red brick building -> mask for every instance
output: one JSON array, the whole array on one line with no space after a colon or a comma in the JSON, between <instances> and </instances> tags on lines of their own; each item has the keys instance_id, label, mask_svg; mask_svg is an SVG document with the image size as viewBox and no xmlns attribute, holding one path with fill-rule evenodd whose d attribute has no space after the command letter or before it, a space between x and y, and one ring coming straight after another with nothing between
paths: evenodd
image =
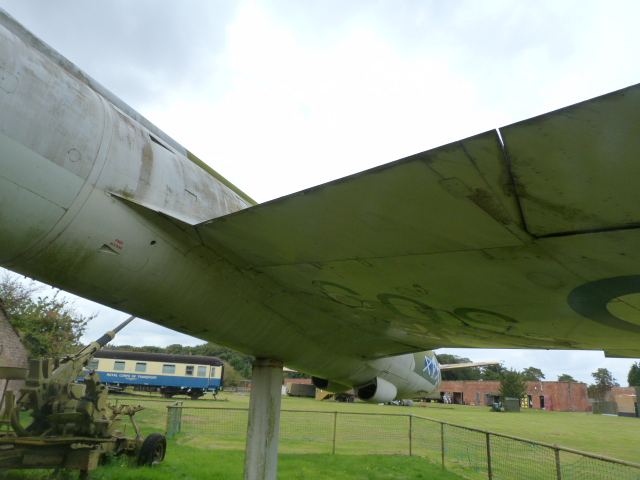
<instances>
[{"instance_id":1,"label":"red brick building","mask_svg":"<svg viewBox=\"0 0 640 480\"><path fill-rule=\"evenodd\" d=\"M593 410L588 400L587 385L583 383L555 382L543 382L527 382L527 398L530 408L561 411L587 412ZM447 392L450 396L453 403L475 405L491 405L499 400L500 381L443 381L440 388L441 397Z\"/></svg>"}]
</instances>

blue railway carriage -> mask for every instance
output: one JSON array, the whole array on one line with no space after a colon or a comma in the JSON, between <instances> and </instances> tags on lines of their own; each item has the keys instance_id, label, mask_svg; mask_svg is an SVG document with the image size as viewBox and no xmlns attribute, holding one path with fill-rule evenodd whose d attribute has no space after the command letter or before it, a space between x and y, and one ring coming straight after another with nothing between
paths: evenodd
<instances>
[{"instance_id":1,"label":"blue railway carriage","mask_svg":"<svg viewBox=\"0 0 640 480\"><path fill-rule=\"evenodd\" d=\"M128 386L133 386L135 390L152 392L159 391L166 398L170 398L175 395L184 394L196 399L208 392L215 394L222 386L223 372L224 368L223 363L220 359L213 357L135 352L102 350L96 354L93 360L86 368L95 370L99 373L101 381L108 385L110 389L121 390Z\"/></svg>"}]
</instances>

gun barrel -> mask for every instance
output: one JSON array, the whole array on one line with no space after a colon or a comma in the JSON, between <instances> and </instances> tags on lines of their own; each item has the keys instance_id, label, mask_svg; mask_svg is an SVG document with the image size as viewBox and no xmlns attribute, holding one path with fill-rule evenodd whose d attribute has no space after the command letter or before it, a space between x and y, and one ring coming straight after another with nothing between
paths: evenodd
<instances>
[{"instance_id":1,"label":"gun barrel","mask_svg":"<svg viewBox=\"0 0 640 480\"><path fill-rule=\"evenodd\" d=\"M133 316L130 316L130 317L117 327L113 330L114 334L119 332L121 330L132 321L137 317Z\"/></svg>"},{"instance_id":2,"label":"gun barrel","mask_svg":"<svg viewBox=\"0 0 640 480\"><path fill-rule=\"evenodd\" d=\"M98 343L102 348L110 341L114 338L116 333L117 333L137 317L131 316L112 331L108 332L98 339L95 343Z\"/></svg>"}]
</instances>

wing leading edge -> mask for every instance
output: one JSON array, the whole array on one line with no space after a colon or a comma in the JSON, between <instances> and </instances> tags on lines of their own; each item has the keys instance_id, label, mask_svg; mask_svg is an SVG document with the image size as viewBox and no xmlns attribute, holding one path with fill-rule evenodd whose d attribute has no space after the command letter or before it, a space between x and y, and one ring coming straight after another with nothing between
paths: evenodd
<instances>
[{"instance_id":1,"label":"wing leading edge","mask_svg":"<svg viewBox=\"0 0 640 480\"><path fill-rule=\"evenodd\" d=\"M636 86L501 129L491 131L196 226L204 242L278 294L270 308L297 323L298 328L330 338L346 326L385 341L360 354L378 356L404 350L455 347L598 349L614 356L640 356L640 317L635 296L640 290L638 191L634 183L640 172L638 136L640 125L634 113L640 110L640 86Z\"/></svg>"}]
</instances>

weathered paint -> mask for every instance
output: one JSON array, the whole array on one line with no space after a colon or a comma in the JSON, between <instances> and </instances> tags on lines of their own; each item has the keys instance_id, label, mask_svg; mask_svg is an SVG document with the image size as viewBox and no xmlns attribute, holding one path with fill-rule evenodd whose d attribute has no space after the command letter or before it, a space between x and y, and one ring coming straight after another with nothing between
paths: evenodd
<instances>
[{"instance_id":1,"label":"weathered paint","mask_svg":"<svg viewBox=\"0 0 640 480\"><path fill-rule=\"evenodd\" d=\"M246 201L250 205L255 205L258 203L250 197L239 189L207 164L190 151L187 151L187 158L209 174L219 180L231 189Z\"/></svg>"},{"instance_id":2,"label":"weathered paint","mask_svg":"<svg viewBox=\"0 0 640 480\"><path fill-rule=\"evenodd\" d=\"M378 368L363 365L362 359L340 354L333 357L309 340L284 317L266 305L273 297L273 287L267 288L250 273L242 271L224 257L203 242L194 225L247 207L252 202L217 175L209 175L182 154L181 149L154 128L149 130L125 108L92 88L96 86L41 43L37 43L44 56L14 34L0 28L2 58L12 58L13 64L4 64L21 83L7 95L0 96L0 149L2 193L0 200L0 262L9 268L118 309L138 311L143 317L202 338L215 337L221 343L258 355L265 336L274 338L268 349L277 345L282 361L310 354L315 360L311 364L338 364L339 370L318 369L319 373L337 375L362 384L382 373ZM249 325L241 336L236 325L239 321ZM51 97L52 84L58 92ZM64 98L70 103L61 108Z\"/></svg>"},{"instance_id":3,"label":"weathered paint","mask_svg":"<svg viewBox=\"0 0 640 480\"><path fill-rule=\"evenodd\" d=\"M640 237L637 188L640 85L496 131L488 132L259 206L188 151L0 10L0 259L0 265L87 298L177 330L349 386L381 385L384 395L403 397L435 390L441 378L431 353L413 353L440 347L566 348L601 350L612 356L640 356L640 312L636 295L640 290ZM253 435L249 468L260 468L256 478L275 478L278 397L276 375L256 376L256 396L266 396L256 421L261 433Z\"/></svg>"}]
</instances>

